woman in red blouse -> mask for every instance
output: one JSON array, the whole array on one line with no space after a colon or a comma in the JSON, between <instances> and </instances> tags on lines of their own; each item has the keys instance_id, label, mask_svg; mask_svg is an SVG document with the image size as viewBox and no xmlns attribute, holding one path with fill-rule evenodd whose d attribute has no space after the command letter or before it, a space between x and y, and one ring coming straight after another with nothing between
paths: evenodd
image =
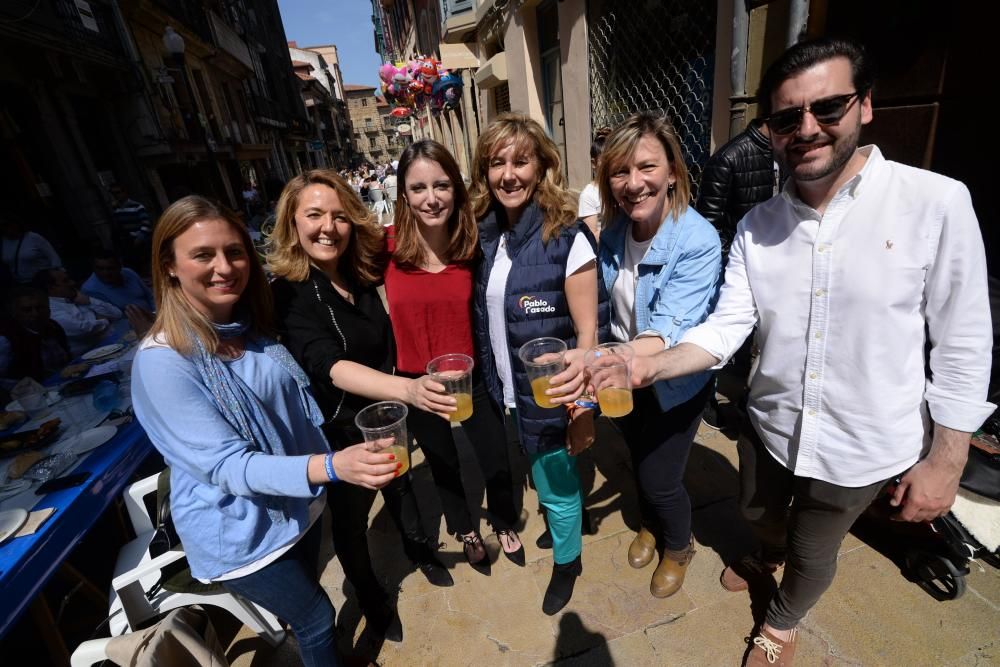
<instances>
[{"instance_id":1,"label":"woman in red blouse","mask_svg":"<svg viewBox=\"0 0 1000 667\"><path fill-rule=\"evenodd\" d=\"M395 225L388 230L388 247L391 257L385 275L385 290L397 346L397 373L416 377L424 374L429 361L442 354L459 353L473 357L472 312L473 273L478 256L477 228L457 164L447 149L435 141L423 140L408 146L399 160ZM473 372L473 413L461 424L474 448L485 479L488 513L505 556L522 567L525 562L524 549L512 525L517 519L504 425L501 409L490 400L477 368ZM477 522L470 513L460 473L459 459L449 422L438 414L412 408L407 424L421 447L430 466L441 500L449 532L462 537L466 558L474 567L490 565Z\"/></svg>"}]
</instances>

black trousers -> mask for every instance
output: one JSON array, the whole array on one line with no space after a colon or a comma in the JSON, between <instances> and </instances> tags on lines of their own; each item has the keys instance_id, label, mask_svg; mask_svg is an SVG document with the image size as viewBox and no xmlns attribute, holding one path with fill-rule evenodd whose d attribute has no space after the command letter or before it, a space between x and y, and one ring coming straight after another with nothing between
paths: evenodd
<instances>
[{"instance_id":1,"label":"black trousers","mask_svg":"<svg viewBox=\"0 0 1000 667\"><path fill-rule=\"evenodd\" d=\"M343 567L346 578L356 590L361 608L367 612L374 611L388 600L388 596L379 583L372 567L367 537L369 514L378 491L340 481L328 486L327 502L331 511L333 540L336 553ZM417 559L417 546L427 541L409 474L398 477L380 491L390 515L403 537L404 550L411 560ZM328 440L335 449L341 449L346 445L351 435L328 433ZM363 441L358 433L356 442Z\"/></svg>"},{"instance_id":2,"label":"black trousers","mask_svg":"<svg viewBox=\"0 0 1000 667\"><path fill-rule=\"evenodd\" d=\"M473 374L473 415L461 424L474 450L485 481L487 506L494 529L507 529L513 526L518 516L514 505L512 477L503 416L490 398L478 374ZM459 458L450 422L435 414L410 407L407 423L409 430L423 451L440 497L449 533L464 535L478 528L478 518L471 515L461 475Z\"/></svg>"},{"instance_id":3,"label":"black trousers","mask_svg":"<svg viewBox=\"0 0 1000 667\"><path fill-rule=\"evenodd\" d=\"M678 551L688 547L691 537L691 505L689 496L683 484L683 477L691 447L706 403L714 388L714 382L709 381L693 398L666 411L662 411L652 387L633 391L634 409L630 414L614 420L623 433L630 452L640 491L640 505L643 525L661 540L666 549Z\"/></svg>"}]
</instances>

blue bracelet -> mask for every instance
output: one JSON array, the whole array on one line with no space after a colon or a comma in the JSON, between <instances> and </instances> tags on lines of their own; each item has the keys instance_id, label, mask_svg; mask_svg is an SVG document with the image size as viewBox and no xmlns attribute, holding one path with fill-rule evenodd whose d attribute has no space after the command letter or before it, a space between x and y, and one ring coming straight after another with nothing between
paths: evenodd
<instances>
[{"instance_id":1,"label":"blue bracelet","mask_svg":"<svg viewBox=\"0 0 1000 667\"><path fill-rule=\"evenodd\" d=\"M333 465L333 453L329 453L325 456L324 465L330 483L340 481L336 474Z\"/></svg>"}]
</instances>

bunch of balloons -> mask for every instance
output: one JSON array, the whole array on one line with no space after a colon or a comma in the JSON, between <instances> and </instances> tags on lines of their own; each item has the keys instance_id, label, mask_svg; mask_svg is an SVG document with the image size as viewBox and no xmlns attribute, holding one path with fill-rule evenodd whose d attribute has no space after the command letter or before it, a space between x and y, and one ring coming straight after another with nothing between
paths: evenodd
<instances>
[{"instance_id":1,"label":"bunch of balloons","mask_svg":"<svg viewBox=\"0 0 1000 667\"><path fill-rule=\"evenodd\" d=\"M460 103L462 82L461 77L442 67L440 62L432 57L419 57L407 63L387 63L381 66L379 72L382 92L387 101L395 105L390 115L401 119L408 117L414 111L419 112L429 106L432 111L454 108Z\"/></svg>"}]
</instances>

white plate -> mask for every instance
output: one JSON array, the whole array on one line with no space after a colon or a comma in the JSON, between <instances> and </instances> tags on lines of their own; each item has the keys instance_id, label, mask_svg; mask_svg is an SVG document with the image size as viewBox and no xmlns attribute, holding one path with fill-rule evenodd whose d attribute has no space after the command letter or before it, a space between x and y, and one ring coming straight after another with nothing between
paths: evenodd
<instances>
[{"instance_id":1,"label":"white plate","mask_svg":"<svg viewBox=\"0 0 1000 667\"><path fill-rule=\"evenodd\" d=\"M28 516L28 512L23 509L14 509L0 512L0 545L4 542L21 528L27 520Z\"/></svg>"},{"instance_id":2,"label":"white plate","mask_svg":"<svg viewBox=\"0 0 1000 667\"><path fill-rule=\"evenodd\" d=\"M118 343L108 345L96 348L88 352L81 356L81 359L85 361L91 361L105 357L124 349L125 345Z\"/></svg>"},{"instance_id":3,"label":"white plate","mask_svg":"<svg viewBox=\"0 0 1000 667\"><path fill-rule=\"evenodd\" d=\"M48 406L52 406L60 400L61 396L57 390L51 390L46 393L46 398ZM16 400L9 402L5 407L5 411L17 411L21 412L25 411L21 404Z\"/></svg>"},{"instance_id":4,"label":"white plate","mask_svg":"<svg viewBox=\"0 0 1000 667\"><path fill-rule=\"evenodd\" d=\"M78 455L88 452L102 445L114 437L117 431L117 427L113 425L104 425L82 432L76 437L68 441L60 450Z\"/></svg>"},{"instance_id":5,"label":"white plate","mask_svg":"<svg viewBox=\"0 0 1000 667\"><path fill-rule=\"evenodd\" d=\"M16 480L11 480L1 485L0 486L0 500L16 495L31 487L31 482L23 479L18 479Z\"/></svg>"}]
</instances>

